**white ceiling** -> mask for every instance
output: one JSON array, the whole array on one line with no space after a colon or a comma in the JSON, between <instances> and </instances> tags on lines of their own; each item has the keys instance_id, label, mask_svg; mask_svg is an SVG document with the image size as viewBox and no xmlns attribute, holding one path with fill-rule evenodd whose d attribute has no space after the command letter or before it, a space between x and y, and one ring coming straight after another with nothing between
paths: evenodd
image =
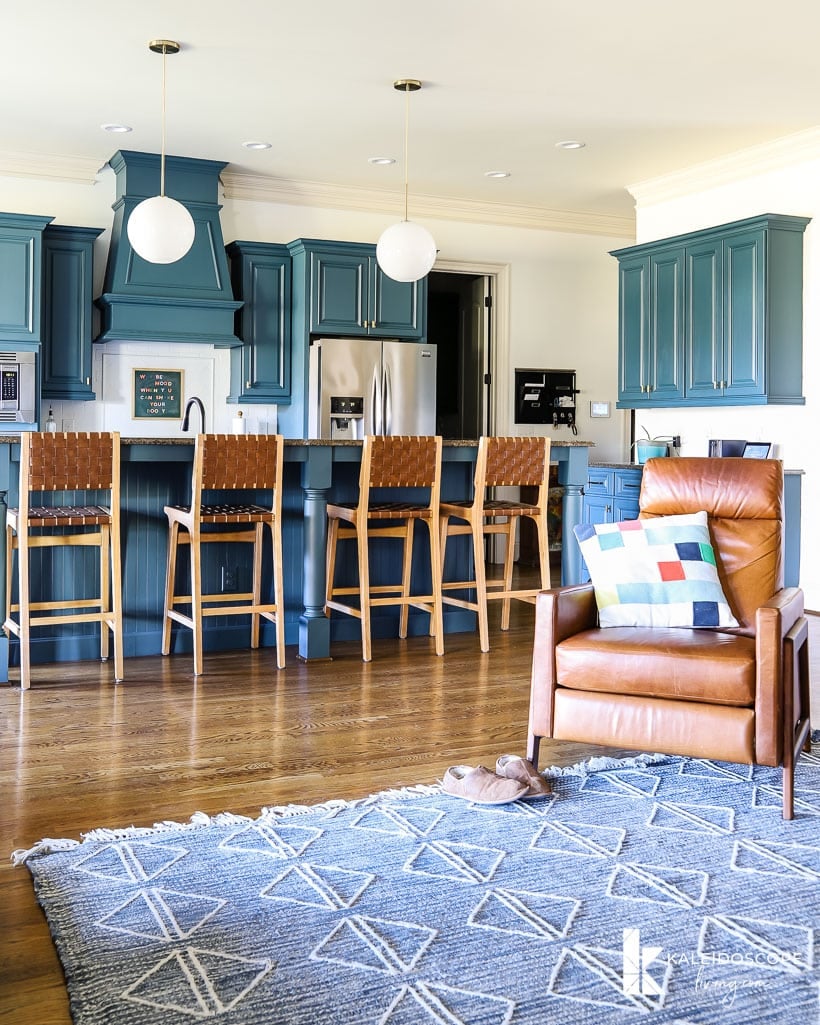
<instances>
[{"instance_id":1,"label":"white ceiling","mask_svg":"<svg viewBox=\"0 0 820 1025\"><path fill-rule=\"evenodd\" d=\"M505 0L414 0L278 0L138 0L31 0L5 4L0 14L2 103L0 118L0 172L24 174L73 166L100 166L119 148L159 152L162 57L148 51L148 40L159 37L178 40L184 49L167 61L167 152L228 162L230 173L400 194L403 187L404 96L391 88L395 77L419 77L426 87L410 97L410 217L414 196L577 213L603 218L632 218L633 201L625 187L820 125L820 5L814 0L697 0L674 4L658 0ZM99 127L109 121L133 126L128 135L109 135ZM580 138L587 147L572 152L555 149L556 141ZM267 151L250 152L240 145L248 139L272 142ZM368 156L396 156L392 167L373 167ZM512 173L505 181L488 180L483 172L501 169Z\"/></svg>"}]
</instances>

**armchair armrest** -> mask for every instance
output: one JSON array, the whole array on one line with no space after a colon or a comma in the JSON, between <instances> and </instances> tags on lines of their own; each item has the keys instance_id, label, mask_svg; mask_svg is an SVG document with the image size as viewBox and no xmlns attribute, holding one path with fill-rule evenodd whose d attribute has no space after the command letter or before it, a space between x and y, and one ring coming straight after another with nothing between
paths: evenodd
<instances>
[{"instance_id":1,"label":"armchair armrest","mask_svg":"<svg viewBox=\"0 0 820 1025\"><path fill-rule=\"evenodd\" d=\"M573 585L540 592L536 598L536 604L529 729L531 754L535 737L552 736L553 696L556 683L555 646L566 638L587 629L594 629L597 625L597 606L592 585Z\"/></svg>"},{"instance_id":2,"label":"armchair armrest","mask_svg":"<svg viewBox=\"0 0 820 1025\"><path fill-rule=\"evenodd\" d=\"M756 612L756 657L755 734L756 758L761 764L781 765L782 751L784 700L784 638L804 614L804 596L801 588L789 587L778 591Z\"/></svg>"}]
</instances>

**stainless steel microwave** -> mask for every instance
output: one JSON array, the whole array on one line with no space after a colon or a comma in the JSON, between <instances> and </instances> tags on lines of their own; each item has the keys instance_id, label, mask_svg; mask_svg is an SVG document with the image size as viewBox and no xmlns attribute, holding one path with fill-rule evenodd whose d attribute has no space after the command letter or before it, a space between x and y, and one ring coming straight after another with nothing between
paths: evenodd
<instances>
[{"instance_id":1,"label":"stainless steel microwave","mask_svg":"<svg viewBox=\"0 0 820 1025\"><path fill-rule=\"evenodd\" d=\"M0 424L33 424L35 420L36 386L35 352L0 351Z\"/></svg>"}]
</instances>

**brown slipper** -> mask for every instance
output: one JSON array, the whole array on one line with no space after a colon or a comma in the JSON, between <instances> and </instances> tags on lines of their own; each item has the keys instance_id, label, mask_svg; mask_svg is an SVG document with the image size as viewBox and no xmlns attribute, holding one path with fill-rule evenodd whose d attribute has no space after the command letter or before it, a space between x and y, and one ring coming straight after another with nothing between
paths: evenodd
<instances>
[{"instance_id":1,"label":"brown slipper","mask_svg":"<svg viewBox=\"0 0 820 1025\"><path fill-rule=\"evenodd\" d=\"M449 767L441 782L443 791L452 796L468 800L476 804L497 805L511 803L526 795L528 788L526 784L509 778L505 778L480 765L476 767L462 765Z\"/></svg>"},{"instance_id":2,"label":"brown slipper","mask_svg":"<svg viewBox=\"0 0 820 1025\"><path fill-rule=\"evenodd\" d=\"M497 761L496 771L498 775L526 785L528 791L523 795L523 799L528 800L552 795L552 787L550 782L534 769L531 762L519 756L511 755L501 755Z\"/></svg>"}]
</instances>

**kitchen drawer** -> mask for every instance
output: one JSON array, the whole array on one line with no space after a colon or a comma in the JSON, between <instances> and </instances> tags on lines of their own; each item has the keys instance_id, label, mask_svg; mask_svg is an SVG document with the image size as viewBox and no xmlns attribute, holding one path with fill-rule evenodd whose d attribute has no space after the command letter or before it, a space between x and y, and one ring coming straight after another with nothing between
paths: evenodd
<instances>
[{"instance_id":1,"label":"kitchen drawer","mask_svg":"<svg viewBox=\"0 0 820 1025\"><path fill-rule=\"evenodd\" d=\"M590 467L588 471L588 478L585 493L589 495L596 495L611 496L613 493L613 479L615 475L615 471L611 469L595 467Z\"/></svg>"},{"instance_id":2,"label":"kitchen drawer","mask_svg":"<svg viewBox=\"0 0 820 1025\"><path fill-rule=\"evenodd\" d=\"M619 470L614 473L614 489L613 493L615 497L632 499L637 503L639 499L642 476L642 469L636 469L634 470Z\"/></svg>"}]
</instances>

